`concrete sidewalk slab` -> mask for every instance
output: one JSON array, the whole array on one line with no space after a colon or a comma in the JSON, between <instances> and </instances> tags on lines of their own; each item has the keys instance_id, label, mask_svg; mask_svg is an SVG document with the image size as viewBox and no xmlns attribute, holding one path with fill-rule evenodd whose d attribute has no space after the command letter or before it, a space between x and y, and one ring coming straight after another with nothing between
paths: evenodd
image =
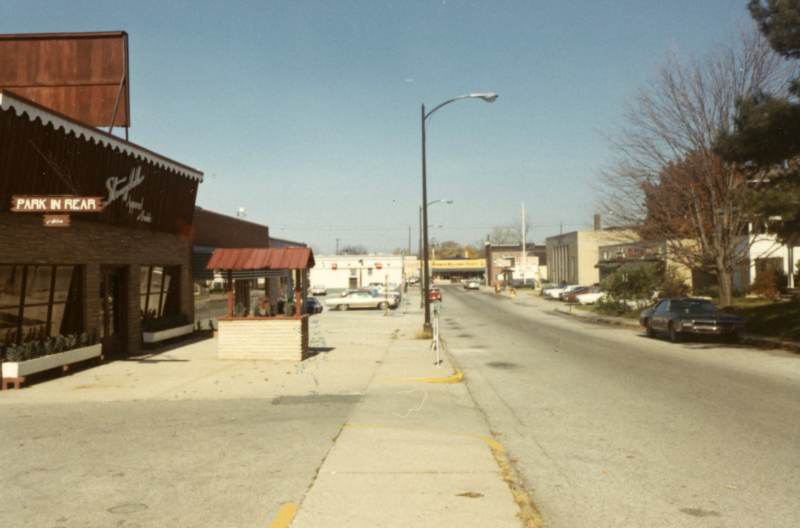
<instances>
[{"instance_id":1,"label":"concrete sidewalk slab","mask_svg":"<svg viewBox=\"0 0 800 528\"><path fill-rule=\"evenodd\" d=\"M482 416L472 400L464 384L424 383L415 379L449 377L455 369L447 358L442 365L435 366L429 340L411 339L422 322L418 317L403 318L397 338L393 339L364 396L355 408L321 467L314 483L302 501L292 528L305 528L325 526L372 527L422 527L465 526L520 527L519 508L490 446L496 444Z\"/></svg>"}]
</instances>

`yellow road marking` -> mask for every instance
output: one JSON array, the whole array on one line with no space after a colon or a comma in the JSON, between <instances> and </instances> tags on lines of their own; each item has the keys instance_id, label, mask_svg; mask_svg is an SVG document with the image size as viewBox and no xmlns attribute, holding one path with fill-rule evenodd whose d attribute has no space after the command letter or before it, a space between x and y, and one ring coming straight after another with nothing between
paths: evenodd
<instances>
[{"instance_id":1,"label":"yellow road marking","mask_svg":"<svg viewBox=\"0 0 800 528\"><path fill-rule=\"evenodd\" d=\"M453 384L462 382L465 378L463 371L457 370L453 375L446 377L393 377L383 378L383 381L408 381L426 383Z\"/></svg>"},{"instance_id":2,"label":"yellow road marking","mask_svg":"<svg viewBox=\"0 0 800 528\"><path fill-rule=\"evenodd\" d=\"M288 528L296 515L298 509L298 505L294 503L285 503L280 509L271 524L269 528Z\"/></svg>"}]
</instances>

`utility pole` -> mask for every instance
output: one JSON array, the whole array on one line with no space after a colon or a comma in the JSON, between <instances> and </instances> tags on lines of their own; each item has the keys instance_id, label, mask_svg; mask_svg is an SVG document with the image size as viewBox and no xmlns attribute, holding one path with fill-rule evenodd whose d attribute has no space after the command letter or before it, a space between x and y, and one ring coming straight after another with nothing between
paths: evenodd
<instances>
[{"instance_id":1,"label":"utility pole","mask_svg":"<svg viewBox=\"0 0 800 528\"><path fill-rule=\"evenodd\" d=\"M338 255L339 253L339 238L336 238L336 247L335 254Z\"/></svg>"},{"instance_id":2,"label":"utility pole","mask_svg":"<svg viewBox=\"0 0 800 528\"><path fill-rule=\"evenodd\" d=\"M521 217L522 224L521 228L522 238L522 261L524 267L527 263L526 240L526 229L525 206L523 201L521 211L522 219Z\"/></svg>"}]
</instances>

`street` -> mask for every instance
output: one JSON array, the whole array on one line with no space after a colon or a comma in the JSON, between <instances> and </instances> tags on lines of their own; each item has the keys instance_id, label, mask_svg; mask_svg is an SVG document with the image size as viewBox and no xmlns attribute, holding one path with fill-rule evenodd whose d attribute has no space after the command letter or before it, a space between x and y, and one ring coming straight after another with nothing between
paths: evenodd
<instances>
[{"instance_id":1,"label":"street","mask_svg":"<svg viewBox=\"0 0 800 528\"><path fill-rule=\"evenodd\" d=\"M704 343L673 344L644 337L643 332L600 326L551 313L555 305L524 292L513 300L490 293L465 291L455 286L444 286L442 324L449 351L465 373L470 392L487 417L489 424L513 457L547 526L558 528L633 526L751 526L795 527L800 516L800 357L786 353Z\"/></svg>"}]
</instances>

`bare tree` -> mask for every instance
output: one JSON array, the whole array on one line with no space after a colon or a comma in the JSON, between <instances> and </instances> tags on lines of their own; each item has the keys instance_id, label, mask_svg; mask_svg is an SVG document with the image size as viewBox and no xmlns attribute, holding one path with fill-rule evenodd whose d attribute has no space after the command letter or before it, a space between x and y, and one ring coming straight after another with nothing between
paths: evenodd
<instances>
[{"instance_id":1,"label":"bare tree","mask_svg":"<svg viewBox=\"0 0 800 528\"><path fill-rule=\"evenodd\" d=\"M362 245L347 245L340 249L339 254L346 255L363 255L368 253L366 247Z\"/></svg>"},{"instance_id":2,"label":"bare tree","mask_svg":"<svg viewBox=\"0 0 800 528\"><path fill-rule=\"evenodd\" d=\"M772 50L766 40L754 28L742 32L732 44L719 46L703 58L682 62L673 54L669 55L652 82L639 90L626 107L623 127L611 140L615 158L610 168L602 172L601 202L608 218L616 225L638 226L637 231L642 238L666 240L676 259L691 268L710 272L718 278L721 305L731 304L733 271L747 259L750 240L747 236L747 215L740 201L746 181L735 165L721 160L713 150L718 137L733 130L737 101L757 93L773 93L784 89L791 73L785 61Z\"/></svg>"},{"instance_id":3,"label":"bare tree","mask_svg":"<svg viewBox=\"0 0 800 528\"><path fill-rule=\"evenodd\" d=\"M497 226L494 227L488 237L493 245L517 245L522 243L522 228L520 220L514 220L505 225ZM525 225L526 234L530 232L530 223L526 214Z\"/></svg>"}]
</instances>

